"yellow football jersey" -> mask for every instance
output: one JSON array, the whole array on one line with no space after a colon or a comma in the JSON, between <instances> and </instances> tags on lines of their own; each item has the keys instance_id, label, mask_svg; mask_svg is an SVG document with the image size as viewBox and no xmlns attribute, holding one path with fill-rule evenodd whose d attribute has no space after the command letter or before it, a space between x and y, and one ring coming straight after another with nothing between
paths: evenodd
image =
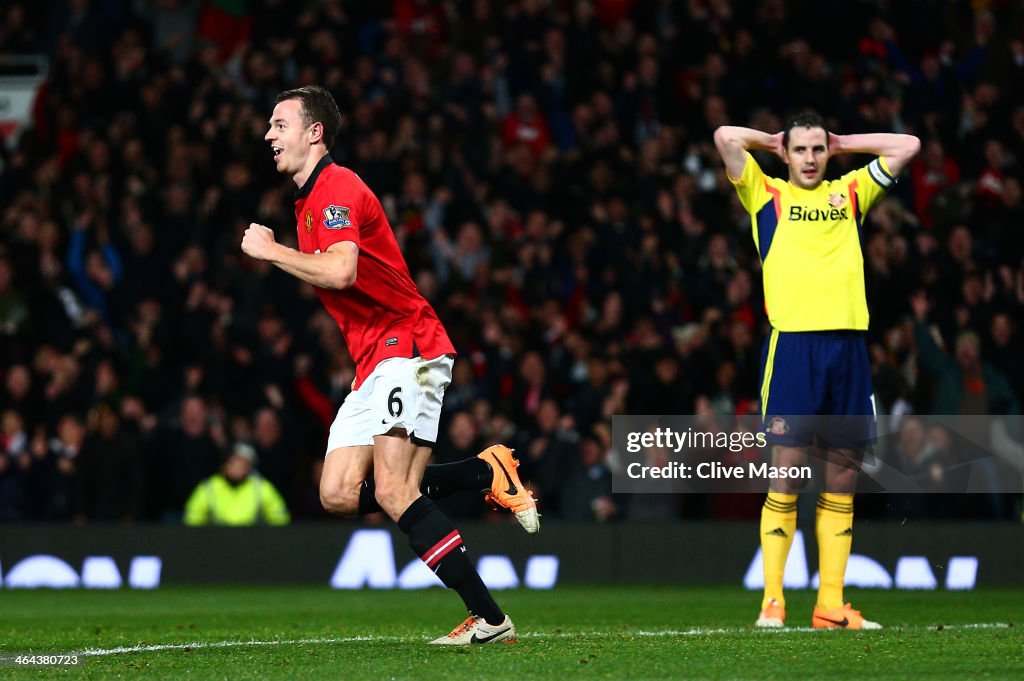
<instances>
[{"instance_id":1,"label":"yellow football jersey","mask_svg":"<svg viewBox=\"0 0 1024 681\"><path fill-rule=\"evenodd\" d=\"M895 182L881 157L835 181L825 181L813 190L802 189L785 180L766 176L753 157L748 153L742 176L737 179L730 177L742 204L751 217L753 238L762 262L766 309L771 326L780 331L867 330L869 321L865 291L861 230L865 214Z\"/></svg>"}]
</instances>

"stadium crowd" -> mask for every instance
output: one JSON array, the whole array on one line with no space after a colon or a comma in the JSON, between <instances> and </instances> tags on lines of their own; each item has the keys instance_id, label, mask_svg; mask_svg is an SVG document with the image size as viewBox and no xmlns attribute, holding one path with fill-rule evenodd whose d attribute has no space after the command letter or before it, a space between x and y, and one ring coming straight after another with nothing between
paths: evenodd
<instances>
[{"instance_id":1,"label":"stadium crowd","mask_svg":"<svg viewBox=\"0 0 1024 681\"><path fill-rule=\"evenodd\" d=\"M296 242L289 181L277 175L263 137L277 91L323 83L340 103L345 121L332 157L359 173L383 203L418 286L438 311L459 351L435 460L463 459L497 440L515 447L547 518L574 520L757 517L761 499L612 494L612 414L744 414L757 412L760 352L767 326L750 227L713 148L712 132L728 122L776 132L789 112L815 107L836 131L909 131L923 139L922 154L865 224L864 249L877 406L901 432L892 459L909 472L956 461L946 430L912 414L1017 414L1024 387L1020 329L1024 296L1024 9L1010 2L739 0L395 0L391 3L264 0L74 0L55 4L12 0L0 21L0 54L46 54L51 64L29 127L0 147L0 519L91 522L180 521L188 497L238 440L253 444L261 474L279 489L295 519L322 518L316 491L326 432L353 379L353 366L336 325L319 306L311 289L269 266L241 256L240 236L250 221L270 225L285 244ZM994 494L907 506L885 495L863 497L863 514L1019 518L1019 496ZM985 379L966 380L941 362L966 344L982 358ZM460 518L484 514L478 495L441 502ZM836 157L830 178L867 160ZM783 172L777 160L761 158L767 172Z\"/></svg>"}]
</instances>

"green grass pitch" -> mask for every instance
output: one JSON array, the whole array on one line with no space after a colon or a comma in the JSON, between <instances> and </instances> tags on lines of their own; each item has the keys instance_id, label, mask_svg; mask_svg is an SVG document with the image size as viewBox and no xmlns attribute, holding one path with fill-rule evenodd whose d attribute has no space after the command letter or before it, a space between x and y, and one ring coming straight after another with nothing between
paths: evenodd
<instances>
[{"instance_id":1,"label":"green grass pitch","mask_svg":"<svg viewBox=\"0 0 1024 681\"><path fill-rule=\"evenodd\" d=\"M0 591L0 652L84 653L82 666L75 669L0 669L0 678L307 679L536 679L581 678L622 679L733 678L769 679L822 678L1021 678L1024 674L1024 590L983 590L971 592L849 591L855 607L888 627L880 632L807 631L814 592L800 591L789 594L789 625L782 633L753 630L760 595L736 588L562 587L546 592L519 590L496 593L499 601L513 618L521 635L518 644L464 648L427 646L427 641L452 629L463 617L457 595L438 589L419 591L333 591L326 588L239 587L165 588L154 591Z\"/></svg>"}]
</instances>

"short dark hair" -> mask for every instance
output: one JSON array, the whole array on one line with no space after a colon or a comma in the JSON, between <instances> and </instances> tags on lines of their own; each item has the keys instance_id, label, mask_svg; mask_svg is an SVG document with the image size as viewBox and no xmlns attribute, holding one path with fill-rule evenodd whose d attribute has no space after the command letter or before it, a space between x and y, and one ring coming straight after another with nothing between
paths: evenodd
<instances>
[{"instance_id":1,"label":"short dark hair","mask_svg":"<svg viewBox=\"0 0 1024 681\"><path fill-rule=\"evenodd\" d=\"M321 123L323 127L323 137L326 148L330 151L341 126L341 114L335 99L328 90L319 86L305 86L299 88L283 91L276 98L275 103L293 99L300 100L302 107L302 116L304 124L308 127L317 122Z\"/></svg>"},{"instance_id":2,"label":"short dark hair","mask_svg":"<svg viewBox=\"0 0 1024 681\"><path fill-rule=\"evenodd\" d=\"M828 129L822 116L816 112L811 110L806 110L795 115L789 119L784 129L783 136L783 147L787 149L791 130L795 128L820 128L824 130L826 134L826 150L828 147Z\"/></svg>"}]
</instances>

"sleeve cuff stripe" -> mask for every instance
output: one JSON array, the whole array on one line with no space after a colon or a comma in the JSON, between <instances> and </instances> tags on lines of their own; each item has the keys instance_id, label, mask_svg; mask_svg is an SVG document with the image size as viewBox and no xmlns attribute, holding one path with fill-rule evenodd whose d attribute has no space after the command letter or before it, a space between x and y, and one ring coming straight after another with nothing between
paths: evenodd
<instances>
[{"instance_id":1,"label":"sleeve cuff stripe","mask_svg":"<svg viewBox=\"0 0 1024 681\"><path fill-rule=\"evenodd\" d=\"M893 178L883 169L880 162L877 159L868 164L868 171L874 181L883 188L888 188L892 186L894 182Z\"/></svg>"}]
</instances>

